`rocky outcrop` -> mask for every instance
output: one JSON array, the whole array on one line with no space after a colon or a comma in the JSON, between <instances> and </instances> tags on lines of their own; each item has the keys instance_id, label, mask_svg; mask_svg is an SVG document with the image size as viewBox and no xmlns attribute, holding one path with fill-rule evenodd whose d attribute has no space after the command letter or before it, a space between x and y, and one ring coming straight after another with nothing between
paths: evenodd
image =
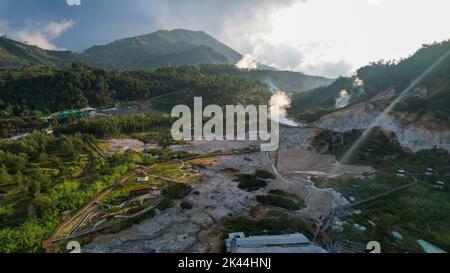
<instances>
[{"instance_id":1,"label":"rocky outcrop","mask_svg":"<svg viewBox=\"0 0 450 273\"><path fill-rule=\"evenodd\" d=\"M315 125L320 128L343 132L355 129L364 129L373 126L395 133L401 146L408 148L414 152L426 149L438 148L450 151L450 129L444 128L439 130L426 128L423 121L419 122L407 122L403 119L400 119L393 115L388 115L382 116L381 112L373 102L357 104L347 108L322 117Z\"/></svg>"}]
</instances>

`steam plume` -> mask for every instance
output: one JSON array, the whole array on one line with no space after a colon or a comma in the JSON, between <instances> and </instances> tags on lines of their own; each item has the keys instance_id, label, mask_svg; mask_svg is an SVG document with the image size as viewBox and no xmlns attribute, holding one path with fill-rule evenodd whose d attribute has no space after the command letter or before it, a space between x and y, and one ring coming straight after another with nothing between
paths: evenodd
<instances>
[{"instance_id":1,"label":"steam plume","mask_svg":"<svg viewBox=\"0 0 450 273\"><path fill-rule=\"evenodd\" d=\"M299 124L287 118L287 109L291 107L291 97L283 91L278 91L271 97L270 102L270 113L275 115L278 119L276 120L278 123L285 124L285 125L297 127ZM274 107L277 106L279 107Z\"/></svg>"},{"instance_id":2,"label":"steam plume","mask_svg":"<svg viewBox=\"0 0 450 273\"><path fill-rule=\"evenodd\" d=\"M257 69L258 65L258 63L254 57L250 54L246 53L241 60L236 63L236 67L243 69Z\"/></svg>"},{"instance_id":3,"label":"steam plume","mask_svg":"<svg viewBox=\"0 0 450 273\"><path fill-rule=\"evenodd\" d=\"M348 92L348 91L344 89L342 90L341 91L339 96L336 100L335 107L339 109L344 108L348 106L351 98L351 96Z\"/></svg>"},{"instance_id":4,"label":"steam plume","mask_svg":"<svg viewBox=\"0 0 450 273\"><path fill-rule=\"evenodd\" d=\"M364 87L364 81L358 77L355 77L354 81L353 82L353 86L357 88L360 88Z\"/></svg>"}]
</instances>

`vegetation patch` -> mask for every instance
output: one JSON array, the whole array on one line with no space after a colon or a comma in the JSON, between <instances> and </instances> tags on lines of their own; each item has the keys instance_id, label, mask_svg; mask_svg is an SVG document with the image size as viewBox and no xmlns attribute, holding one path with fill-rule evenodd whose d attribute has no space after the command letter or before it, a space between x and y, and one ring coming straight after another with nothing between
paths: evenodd
<instances>
[{"instance_id":1,"label":"vegetation patch","mask_svg":"<svg viewBox=\"0 0 450 273\"><path fill-rule=\"evenodd\" d=\"M264 170L258 169L257 171L256 169L255 175L256 177L264 179L274 179L276 178L274 174L266 170Z\"/></svg>"},{"instance_id":2,"label":"vegetation patch","mask_svg":"<svg viewBox=\"0 0 450 273\"><path fill-rule=\"evenodd\" d=\"M313 235L307 222L302 217L294 216L286 213L272 212L270 216L266 214L266 217L257 220L240 217L227 220L225 223L224 236L227 237L228 233L239 232L244 232L247 236L268 235L275 235L295 233L302 233L311 238Z\"/></svg>"},{"instance_id":3,"label":"vegetation patch","mask_svg":"<svg viewBox=\"0 0 450 273\"><path fill-rule=\"evenodd\" d=\"M180 183L171 183L167 188L165 191L169 198L176 199L181 199L185 197L192 191L192 187L188 185Z\"/></svg>"},{"instance_id":4,"label":"vegetation patch","mask_svg":"<svg viewBox=\"0 0 450 273\"><path fill-rule=\"evenodd\" d=\"M248 174L240 174L238 179L239 183L238 187L241 189L249 191L256 191L260 189L264 188L267 186L267 182L263 180L260 179L254 175Z\"/></svg>"},{"instance_id":5,"label":"vegetation patch","mask_svg":"<svg viewBox=\"0 0 450 273\"><path fill-rule=\"evenodd\" d=\"M445 250L450 250L449 240L450 236L449 230L450 200L448 195L450 191L450 154L446 151L437 149L425 150L415 153L404 151L395 141L395 137L380 130L375 130L368 138L366 142L358 148L350 159L348 163L361 163L373 166L376 170L376 177L369 179L359 178L339 178L335 179L319 178L313 178L316 185L324 188L331 187L349 197L353 197L356 201L362 200L412 182L410 176L397 176L399 168L412 174L419 180L417 184L410 188L402 190L360 206L361 214L342 218L351 224L345 226L342 233L330 233L337 240L349 240L365 244L376 237L383 247L383 252L418 252L422 251L415 241L423 239ZM354 143L362 133L356 130L344 134L343 146L340 137L331 132L322 131L313 142L318 149L328 145L327 152L332 153L339 159ZM367 230L363 232L353 227L353 223L365 226ZM392 235L393 230L401 233L403 239L395 239ZM445 184L437 184L438 180ZM432 173L426 170L433 169Z\"/></svg>"},{"instance_id":6,"label":"vegetation patch","mask_svg":"<svg viewBox=\"0 0 450 273\"><path fill-rule=\"evenodd\" d=\"M186 210L192 209L193 207L192 203L188 202L183 202L180 204L181 208L182 208Z\"/></svg>"},{"instance_id":7,"label":"vegetation patch","mask_svg":"<svg viewBox=\"0 0 450 273\"><path fill-rule=\"evenodd\" d=\"M268 195L262 196L257 196L257 201L264 205L266 205L283 208L288 210L292 210L293 211L302 209L304 206L304 200L298 197L297 195L284 192L279 190L274 190L276 191L270 191Z\"/></svg>"},{"instance_id":8,"label":"vegetation patch","mask_svg":"<svg viewBox=\"0 0 450 273\"><path fill-rule=\"evenodd\" d=\"M102 160L91 148L86 142L86 138L78 134L54 137L39 133L35 133L20 140L0 143L0 181L8 186L2 187L2 198L0 202L0 252L41 252L41 242L48 239L52 232L62 221L62 217L65 212L74 212L84 204L120 179L128 172L135 169L136 164L142 164L142 157L133 153L127 153Z\"/></svg>"}]
</instances>

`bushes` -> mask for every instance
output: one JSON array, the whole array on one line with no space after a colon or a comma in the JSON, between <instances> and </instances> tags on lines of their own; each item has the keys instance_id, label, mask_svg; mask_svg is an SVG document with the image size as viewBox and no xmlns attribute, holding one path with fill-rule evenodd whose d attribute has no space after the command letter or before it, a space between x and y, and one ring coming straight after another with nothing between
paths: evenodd
<instances>
[{"instance_id":1,"label":"bushes","mask_svg":"<svg viewBox=\"0 0 450 273\"><path fill-rule=\"evenodd\" d=\"M276 178L272 173L265 170L256 170L254 175L248 174L238 174L239 188L244 190L251 191L256 191L267 186L267 182L262 179L274 179ZM234 169L230 171L234 172Z\"/></svg>"},{"instance_id":2,"label":"bushes","mask_svg":"<svg viewBox=\"0 0 450 273\"><path fill-rule=\"evenodd\" d=\"M270 172L265 170L261 170L260 169L256 170L255 174L258 178L267 179L273 179L277 178Z\"/></svg>"},{"instance_id":3,"label":"bushes","mask_svg":"<svg viewBox=\"0 0 450 273\"><path fill-rule=\"evenodd\" d=\"M74 65L71 69L55 70L40 66L36 68L44 71L36 75L25 69L8 69L0 70L0 79L7 79L2 87L0 98L3 102L0 106L0 110L7 110L17 115L22 115L34 110L45 112L54 112L69 109L81 108L89 105L94 107L101 106L110 106L116 101L126 101L149 98L177 92L176 96L169 96L156 100L152 106L167 111L177 104L192 103L192 95L203 96L205 104L216 104L223 105L240 103L245 104L262 104L270 98L270 93L266 85L256 81L242 78L237 75L233 76L213 73L206 71L214 68L205 67L201 70L194 66L190 67L186 66L163 68L152 71L131 71L123 72L92 69L82 65ZM15 78L7 75L12 73L16 74ZM241 74L236 68L236 73Z\"/></svg>"},{"instance_id":4,"label":"bushes","mask_svg":"<svg viewBox=\"0 0 450 273\"><path fill-rule=\"evenodd\" d=\"M284 234L291 233L297 233L299 232L304 234L307 236L313 236L311 233L307 223L300 217L291 216L287 214L281 213L283 214L278 214L273 217L268 217L257 220L246 219L242 217L229 220L225 223L225 228L224 232L227 237L227 233L238 232L244 232L248 236L254 236L267 234L274 235Z\"/></svg>"},{"instance_id":5,"label":"bushes","mask_svg":"<svg viewBox=\"0 0 450 273\"><path fill-rule=\"evenodd\" d=\"M50 232L48 226L44 226L40 223L32 220L26 222L18 228L8 228L0 229L0 253L18 253L37 252L41 251L41 245L42 241L46 239Z\"/></svg>"},{"instance_id":6,"label":"bushes","mask_svg":"<svg viewBox=\"0 0 450 273\"><path fill-rule=\"evenodd\" d=\"M75 177L73 172L68 170L73 169L78 171L83 168L78 158L85 157L91 151L80 135L54 137L41 134L33 134L16 142L4 142L0 143L0 159L0 176L7 182L11 180L11 184L1 189L7 194L11 192L15 194L15 198L9 198L0 204L0 252L36 252L41 251L40 244L60 222L62 213L67 210L73 211L118 180L126 173L136 167L133 157L127 154L106 161L98 165L94 161L84 177ZM50 170L61 170L50 175L46 174ZM69 161L68 154L72 156L74 161ZM5 161L14 159L13 163Z\"/></svg>"},{"instance_id":7,"label":"bushes","mask_svg":"<svg viewBox=\"0 0 450 273\"><path fill-rule=\"evenodd\" d=\"M158 209L162 210L170 208L174 206L174 204L172 200L169 198L167 197L165 198L159 203L157 207L158 207Z\"/></svg>"},{"instance_id":8,"label":"bushes","mask_svg":"<svg viewBox=\"0 0 450 273\"><path fill-rule=\"evenodd\" d=\"M304 205L304 200L293 194L286 193L278 190L274 191L271 191L268 195L264 196L257 196L257 201L264 205L268 205L278 207L284 208L290 210L301 210Z\"/></svg>"},{"instance_id":9,"label":"bushes","mask_svg":"<svg viewBox=\"0 0 450 273\"><path fill-rule=\"evenodd\" d=\"M189 202L183 202L180 204L181 208L182 208L186 210L192 209L193 205Z\"/></svg>"},{"instance_id":10,"label":"bushes","mask_svg":"<svg viewBox=\"0 0 450 273\"><path fill-rule=\"evenodd\" d=\"M153 116L137 115L132 116L108 118L86 119L73 123L66 124L55 127L55 135L80 133L93 135L97 137L103 137L112 136L124 133L142 132L164 128L162 129L170 128L174 120L167 115L157 115Z\"/></svg>"},{"instance_id":11,"label":"bushes","mask_svg":"<svg viewBox=\"0 0 450 273\"><path fill-rule=\"evenodd\" d=\"M172 183L174 184L170 184L168 188L167 187L166 192L169 198L176 199L181 199L188 195L192 189L189 185L187 185L179 183Z\"/></svg>"},{"instance_id":12,"label":"bushes","mask_svg":"<svg viewBox=\"0 0 450 273\"><path fill-rule=\"evenodd\" d=\"M255 175L245 174L241 174L238 179L239 183L238 187L241 189L249 191L256 191L267 186L267 182L257 178Z\"/></svg>"}]
</instances>

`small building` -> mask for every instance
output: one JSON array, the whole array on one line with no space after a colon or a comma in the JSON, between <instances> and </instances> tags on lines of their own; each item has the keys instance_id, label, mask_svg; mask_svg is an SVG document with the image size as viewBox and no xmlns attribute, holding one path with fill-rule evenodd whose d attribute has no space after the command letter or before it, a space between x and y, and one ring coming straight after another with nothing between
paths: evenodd
<instances>
[{"instance_id":1,"label":"small building","mask_svg":"<svg viewBox=\"0 0 450 273\"><path fill-rule=\"evenodd\" d=\"M407 174L406 171L402 170L398 170L396 175L400 177L404 177L408 175Z\"/></svg>"},{"instance_id":2,"label":"small building","mask_svg":"<svg viewBox=\"0 0 450 273\"><path fill-rule=\"evenodd\" d=\"M80 119L84 118L93 117L96 115L96 108L87 107L86 108L70 110L62 111L50 115L50 118L55 118L59 120L63 120L72 117L76 119Z\"/></svg>"},{"instance_id":3,"label":"small building","mask_svg":"<svg viewBox=\"0 0 450 273\"><path fill-rule=\"evenodd\" d=\"M281 235L274 235L254 236L246 237L244 233L240 232L235 233L230 233L226 242L228 252L237 253L327 253L327 251L321 247L312 244L309 239L300 233Z\"/></svg>"},{"instance_id":4,"label":"small building","mask_svg":"<svg viewBox=\"0 0 450 273\"><path fill-rule=\"evenodd\" d=\"M367 229L365 226L355 223L352 225L357 229L362 232L366 231Z\"/></svg>"},{"instance_id":5,"label":"small building","mask_svg":"<svg viewBox=\"0 0 450 273\"><path fill-rule=\"evenodd\" d=\"M161 191L157 190L153 190L152 192L151 190L151 196L155 197L160 196L161 196Z\"/></svg>"},{"instance_id":6,"label":"small building","mask_svg":"<svg viewBox=\"0 0 450 273\"><path fill-rule=\"evenodd\" d=\"M45 128L43 131L45 134L50 135L54 133L54 131L52 127L47 127L49 128Z\"/></svg>"},{"instance_id":7,"label":"small building","mask_svg":"<svg viewBox=\"0 0 450 273\"><path fill-rule=\"evenodd\" d=\"M427 168L425 171L425 175L428 176L433 176L435 173L434 169L430 168Z\"/></svg>"},{"instance_id":8,"label":"small building","mask_svg":"<svg viewBox=\"0 0 450 273\"><path fill-rule=\"evenodd\" d=\"M447 253L446 251L424 240L420 239L416 242L421 246L425 253Z\"/></svg>"},{"instance_id":9,"label":"small building","mask_svg":"<svg viewBox=\"0 0 450 273\"><path fill-rule=\"evenodd\" d=\"M44 249L48 249L52 247L53 246L53 242L50 238L49 240L46 240L42 242L42 248Z\"/></svg>"},{"instance_id":10,"label":"small building","mask_svg":"<svg viewBox=\"0 0 450 273\"><path fill-rule=\"evenodd\" d=\"M143 170L138 170L136 174L136 181L139 182L147 182L149 181L149 177L147 172Z\"/></svg>"},{"instance_id":11,"label":"small building","mask_svg":"<svg viewBox=\"0 0 450 273\"><path fill-rule=\"evenodd\" d=\"M358 176L354 177L357 179L364 180L362 181L374 180L376 177L376 173L374 172L364 172L362 173Z\"/></svg>"},{"instance_id":12,"label":"small building","mask_svg":"<svg viewBox=\"0 0 450 273\"><path fill-rule=\"evenodd\" d=\"M332 228L333 231L338 232L338 233L343 232L344 228L344 225L347 223L338 219L336 219Z\"/></svg>"},{"instance_id":13,"label":"small building","mask_svg":"<svg viewBox=\"0 0 450 273\"><path fill-rule=\"evenodd\" d=\"M363 212L359 209L355 209L357 210L353 210L352 214L355 215L359 215Z\"/></svg>"},{"instance_id":14,"label":"small building","mask_svg":"<svg viewBox=\"0 0 450 273\"><path fill-rule=\"evenodd\" d=\"M401 240L403 239L403 237L400 232L396 231L392 231L391 234L393 238Z\"/></svg>"}]
</instances>

